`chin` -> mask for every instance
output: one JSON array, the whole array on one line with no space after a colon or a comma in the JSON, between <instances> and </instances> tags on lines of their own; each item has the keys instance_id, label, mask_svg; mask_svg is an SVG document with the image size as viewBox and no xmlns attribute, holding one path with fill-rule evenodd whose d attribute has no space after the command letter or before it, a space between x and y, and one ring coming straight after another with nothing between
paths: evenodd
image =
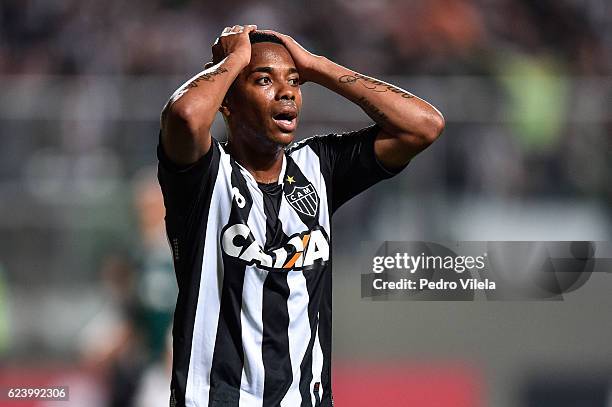
<instances>
[{"instance_id":1,"label":"chin","mask_svg":"<svg viewBox=\"0 0 612 407\"><path fill-rule=\"evenodd\" d=\"M285 133L287 134L283 134L280 142L278 143L284 146L290 145L289 144L294 141L294 133Z\"/></svg>"},{"instance_id":2,"label":"chin","mask_svg":"<svg viewBox=\"0 0 612 407\"><path fill-rule=\"evenodd\" d=\"M275 144L276 145L280 145L284 147L290 144L294 139L294 132L289 133L285 133L281 132L279 133L273 134L268 136L268 140Z\"/></svg>"}]
</instances>

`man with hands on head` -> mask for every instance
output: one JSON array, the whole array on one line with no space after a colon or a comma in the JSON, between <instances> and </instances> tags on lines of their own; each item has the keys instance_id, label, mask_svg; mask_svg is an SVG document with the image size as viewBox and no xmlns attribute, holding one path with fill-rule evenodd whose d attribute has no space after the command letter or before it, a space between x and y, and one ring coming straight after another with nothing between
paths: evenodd
<instances>
[{"instance_id":1,"label":"man with hands on head","mask_svg":"<svg viewBox=\"0 0 612 407\"><path fill-rule=\"evenodd\" d=\"M173 329L172 406L331 406L331 220L331 216L343 203L369 187L400 172L414 156L431 144L444 129L444 118L432 105L400 88L342 67L322 56L311 54L289 36L267 30L257 31L254 25L226 27L212 48L214 60L173 94L162 112L158 150L159 168L158 175L166 206L166 226L179 287ZM294 140L302 102L300 85L306 81L319 84L358 104L375 123L368 127L348 133L309 137L288 147ZM228 142L222 143L211 137L210 130L217 110L223 114L228 130Z\"/></svg>"}]
</instances>

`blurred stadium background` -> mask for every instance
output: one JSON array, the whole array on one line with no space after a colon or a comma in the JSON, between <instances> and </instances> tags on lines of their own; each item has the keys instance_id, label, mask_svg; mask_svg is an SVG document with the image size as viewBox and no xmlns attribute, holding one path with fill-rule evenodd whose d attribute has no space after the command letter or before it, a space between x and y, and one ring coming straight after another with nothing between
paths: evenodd
<instances>
[{"instance_id":1,"label":"blurred stadium background","mask_svg":"<svg viewBox=\"0 0 612 407\"><path fill-rule=\"evenodd\" d=\"M155 176L158 114L171 92L210 60L210 45L225 25L252 23L290 34L310 50L362 72L389 80L432 102L444 113L448 125L441 139L417 158L401 176L377 186L346 206L335 217L334 343L336 400L339 406L612 407L612 299L609 275L599 276L561 302L371 302L360 299L358 252L360 240L612 240L612 6L608 0L388 0L268 1L264 2L164 0L2 0L0 9L0 385L70 385L70 403L18 402L17 406L167 406L167 331L176 291L162 222L163 212ZM299 136L355 129L369 122L361 111L325 89L308 83L303 89L305 103ZM219 120L213 134L222 139L225 130Z\"/></svg>"}]
</instances>

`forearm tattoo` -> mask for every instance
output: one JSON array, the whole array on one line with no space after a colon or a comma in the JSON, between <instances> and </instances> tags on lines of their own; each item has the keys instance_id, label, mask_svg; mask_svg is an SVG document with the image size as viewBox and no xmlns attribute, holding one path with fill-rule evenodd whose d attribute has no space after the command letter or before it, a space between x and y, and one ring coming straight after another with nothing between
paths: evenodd
<instances>
[{"instance_id":1,"label":"forearm tattoo","mask_svg":"<svg viewBox=\"0 0 612 407\"><path fill-rule=\"evenodd\" d=\"M358 104L379 124L383 124L387 122L387 116L377 107L373 104L365 97L358 98Z\"/></svg>"},{"instance_id":2,"label":"forearm tattoo","mask_svg":"<svg viewBox=\"0 0 612 407\"><path fill-rule=\"evenodd\" d=\"M363 86L368 89L380 93L389 91L400 95L404 98L412 98L415 96L402 90L402 89L375 79L357 73L350 75L343 75L338 78L339 83L344 83L352 85L358 82Z\"/></svg>"},{"instance_id":3,"label":"forearm tattoo","mask_svg":"<svg viewBox=\"0 0 612 407\"><path fill-rule=\"evenodd\" d=\"M164 120L167 114L168 107L174 103L186 93L190 89L198 87L198 82L203 81L214 82L214 77L229 71L227 69L222 67L219 67L214 70L209 72L200 74L194 79L190 82L179 89L173 94L168 102L162 112L162 121Z\"/></svg>"},{"instance_id":4,"label":"forearm tattoo","mask_svg":"<svg viewBox=\"0 0 612 407\"><path fill-rule=\"evenodd\" d=\"M202 81L213 82L214 82L214 77L229 71L227 69L222 67L219 67L214 70L210 72L204 73L200 75L190 82L187 86L187 88L194 88L198 87L198 82Z\"/></svg>"}]
</instances>

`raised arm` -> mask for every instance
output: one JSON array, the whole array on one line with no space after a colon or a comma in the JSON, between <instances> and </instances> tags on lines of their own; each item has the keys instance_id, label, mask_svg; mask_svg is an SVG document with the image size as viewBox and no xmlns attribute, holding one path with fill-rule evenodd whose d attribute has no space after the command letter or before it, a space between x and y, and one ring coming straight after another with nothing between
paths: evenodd
<instances>
[{"instance_id":1,"label":"raised arm","mask_svg":"<svg viewBox=\"0 0 612 407\"><path fill-rule=\"evenodd\" d=\"M205 70L197 74L175 91L163 109L161 116L161 141L165 152L174 163L181 165L187 165L195 162L209 151L211 144L211 137L210 130L216 114L229 88L242 69L248 65L251 57L251 48L248 33L255 30L256 26L252 25L242 26L237 25L232 27L226 27L213 46L213 61L220 61L215 64L210 63L206 64Z\"/></svg>"},{"instance_id":2,"label":"raised arm","mask_svg":"<svg viewBox=\"0 0 612 407\"><path fill-rule=\"evenodd\" d=\"M289 36L275 32L271 32L280 37L290 52L299 71L301 80L315 82L345 97L360 106L382 129L376 139L374 147L377 158L386 167L390 169L399 168L406 164L410 159L430 145L443 131L445 124L442 114L429 103L396 86L353 71L337 64L324 57L315 55L307 51Z\"/></svg>"}]
</instances>

